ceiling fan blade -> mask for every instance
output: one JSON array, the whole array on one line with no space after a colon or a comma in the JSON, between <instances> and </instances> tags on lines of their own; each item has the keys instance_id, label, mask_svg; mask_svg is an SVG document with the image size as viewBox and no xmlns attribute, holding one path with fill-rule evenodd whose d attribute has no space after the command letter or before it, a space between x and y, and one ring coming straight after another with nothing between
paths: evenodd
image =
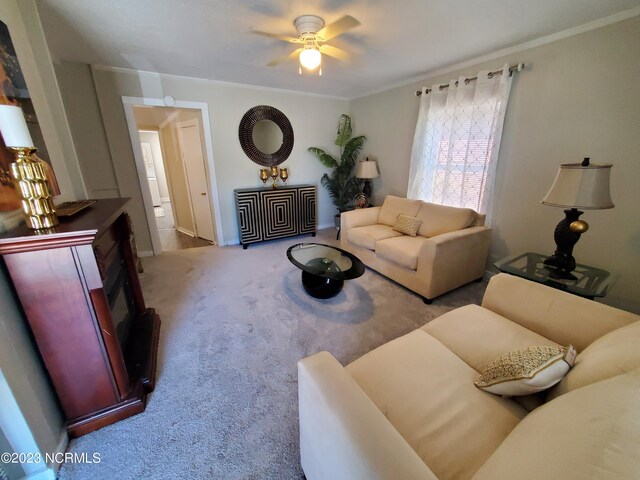
<instances>
[{"instance_id":1,"label":"ceiling fan blade","mask_svg":"<svg viewBox=\"0 0 640 480\"><path fill-rule=\"evenodd\" d=\"M342 61L350 61L351 55L347 52L339 48L329 45L321 45L319 49L321 53L322 53Z\"/></svg>"},{"instance_id":2,"label":"ceiling fan blade","mask_svg":"<svg viewBox=\"0 0 640 480\"><path fill-rule=\"evenodd\" d=\"M290 36L286 35L282 35L268 32L253 30L249 32L259 35L277 39L285 41L291 43L302 43L301 40L295 37Z\"/></svg>"},{"instance_id":3,"label":"ceiling fan blade","mask_svg":"<svg viewBox=\"0 0 640 480\"><path fill-rule=\"evenodd\" d=\"M326 26L319 31L318 30L317 37L322 41L326 41L331 39L361 24L360 22L350 15L346 15L338 20Z\"/></svg>"},{"instance_id":4,"label":"ceiling fan blade","mask_svg":"<svg viewBox=\"0 0 640 480\"><path fill-rule=\"evenodd\" d=\"M279 64L294 58L298 56L299 54L303 49L304 48L299 48L292 52L288 55L277 58L266 64L266 66L271 67L276 66Z\"/></svg>"}]
</instances>

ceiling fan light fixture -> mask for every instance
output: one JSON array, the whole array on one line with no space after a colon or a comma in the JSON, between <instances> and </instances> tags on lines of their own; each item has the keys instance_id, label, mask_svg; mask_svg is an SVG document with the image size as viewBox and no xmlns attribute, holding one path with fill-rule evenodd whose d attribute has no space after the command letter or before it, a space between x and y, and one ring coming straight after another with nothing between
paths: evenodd
<instances>
[{"instance_id":1,"label":"ceiling fan light fixture","mask_svg":"<svg viewBox=\"0 0 640 480\"><path fill-rule=\"evenodd\" d=\"M312 71L319 67L321 63L321 58L322 56L319 50L315 48L306 48L300 52L299 60L301 65L307 69Z\"/></svg>"},{"instance_id":2,"label":"ceiling fan light fixture","mask_svg":"<svg viewBox=\"0 0 640 480\"><path fill-rule=\"evenodd\" d=\"M317 71L318 75L322 75L321 63L323 54L342 61L349 61L349 53L334 46L324 43L360 25L359 21L349 15L346 15L326 26L324 20L316 15L301 15L294 20L294 24L297 34L297 38L291 36L255 30L252 32L271 38L276 38L294 44L300 44L299 48L285 56L273 60L265 65L272 67L289 60L299 58L299 65L298 72L302 75L302 67L309 71Z\"/></svg>"}]
</instances>

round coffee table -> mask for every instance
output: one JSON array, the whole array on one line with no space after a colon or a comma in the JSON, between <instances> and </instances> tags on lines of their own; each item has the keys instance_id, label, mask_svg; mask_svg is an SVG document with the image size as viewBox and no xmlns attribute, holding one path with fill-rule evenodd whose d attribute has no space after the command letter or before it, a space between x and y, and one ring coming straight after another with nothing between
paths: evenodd
<instances>
[{"instance_id":1,"label":"round coffee table","mask_svg":"<svg viewBox=\"0 0 640 480\"><path fill-rule=\"evenodd\" d=\"M354 255L339 248L327 245L314 243L302 243L291 246L287 251L287 258L297 267L302 270L302 283L305 290L311 297L322 299L333 298L343 289L344 280L353 279L361 276L365 270L364 264Z\"/></svg>"}]
</instances>

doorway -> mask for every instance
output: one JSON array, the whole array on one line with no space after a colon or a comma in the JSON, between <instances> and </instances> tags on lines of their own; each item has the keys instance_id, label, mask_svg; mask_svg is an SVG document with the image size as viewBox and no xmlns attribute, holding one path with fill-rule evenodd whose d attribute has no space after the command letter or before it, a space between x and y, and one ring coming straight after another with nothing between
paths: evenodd
<instances>
[{"instance_id":1,"label":"doorway","mask_svg":"<svg viewBox=\"0 0 640 480\"><path fill-rule=\"evenodd\" d=\"M171 195L167 178L165 163L160 137L159 130L138 130L146 175L151 197L157 229L160 236L161 250L166 251L185 248L189 248L194 241L199 239L192 234L183 233L177 230L173 211L174 207L171 201ZM207 243L203 242L203 246Z\"/></svg>"},{"instance_id":2,"label":"doorway","mask_svg":"<svg viewBox=\"0 0 640 480\"><path fill-rule=\"evenodd\" d=\"M179 151L183 162L194 223L197 235L200 238L214 242L215 238L213 220L206 179L206 174L199 122L195 119L177 122L176 127Z\"/></svg>"},{"instance_id":3,"label":"doorway","mask_svg":"<svg viewBox=\"0 0 640 480\"><path fill-rule=\"evenodd\" d=\"M221 226L217 216L217 194L210 150L210 136L204 126L209 126L205 115L207 106L196 108L192 107L148 105L148 99L134 99L123 97L144 202L155 254L165 251L219 244L221 237Z\"/></svg>"}]
</instances>

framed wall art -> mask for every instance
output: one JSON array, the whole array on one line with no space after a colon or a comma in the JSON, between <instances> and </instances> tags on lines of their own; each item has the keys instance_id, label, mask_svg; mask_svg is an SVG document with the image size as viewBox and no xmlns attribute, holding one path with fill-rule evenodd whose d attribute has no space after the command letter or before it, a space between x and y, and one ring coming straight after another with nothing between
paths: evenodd
<instances>
[{"instance_id":1,"label":"framed wall art","mask_svg":"<svg viewBox=\"0 0 640 480\"><path fill-rule=\"evenodd\" d=\"M59 196L60 192L32 101L6 24L0 21L0 104L16 105L22 108L36 151L34 159L44 164L52 194ZM20 215L20 202L13 185L10 173L10 164L14 161L14 156L5 146L4 142L0 135L0 232L13 227Z\"/></svg>"}]
</instances>

